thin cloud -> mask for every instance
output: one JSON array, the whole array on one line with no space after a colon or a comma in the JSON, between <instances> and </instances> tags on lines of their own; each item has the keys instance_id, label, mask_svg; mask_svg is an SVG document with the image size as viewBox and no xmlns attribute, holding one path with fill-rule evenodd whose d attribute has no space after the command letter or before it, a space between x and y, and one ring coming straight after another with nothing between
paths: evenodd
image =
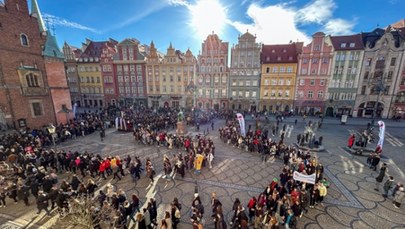
<instances>
[{"instance_id":1,"label":"thin cloud","mask_svg":"<svg viewBox=\"0 0 405 229\"><path fill-rule=\"evenodd\" d=\"M324 25L325 33L329 34L338 35L343 35L352 34L353 32L354 23L350 21L338 18L336 19L332 19L330 20Z\"/></svg>"},{"instance_id":2,"label":"thin cloud","mask_svg":"<svg viewBox=\"0 0 405 229\"><path fill-rule=\"evenodd\" d=\"M167 0L167 2L169 5L176 6L180 6L178 5L183 6L189 6L189 2L188 4L187 0Z\"/></svg>"},{"instance_id":3,"label":"thin cloud","mask_svg":"<svg viewBox=\"0 0 405 229\"><path fill-rule=\"evenodd\" d=\"M274 44L287 43L290 41L299 41L306 42L310 41L309 37L298 29L295 23L295 19L296 13L294 9L286 6L285 4L281 4L273 5L262 7L255 3L254 3L249 6L247 11L247 15L253 20L253 23L247 24L235 21L236 22L229 21L228 23L235 27L239 32L244 33L248 30L251 34L256 34L259 41L265 43L270 43Z\"/></svg>"},{"instance_id":4,"label":"thin cloud","mask_svg":"<svg viewBox=\"0 0 405 229\"><path fill-rule=\"evenodd\" d=\"M333 13L333 12L336 8L336 3L332 0L314 0L314 1L308 4L301 9L297 12L296 19L297 23L313 23L322 24L327 20L332 17Z\"/></svg>"},{"instance_id":5,"label":"thin cloud","mask_svg":"<svg viewBox=\"0 0 405 229\"><path fill-rule=\"evenodd\" d=\"M247 16L254 22L250 23L245 23L237 21L228 21L228 23L238 30L241 33L245 33L247 29L252 33L257 35L258 40L265 43L279 44L280 43L287 43L290 41L301 41L306 43L311 41L312 38L298 28L298 25L303 24L315 24L321 32L322 30L328 34L336 35L351 34L356 23L355 20L349 20L338 18L333 18L333 13L337 6L333 0L315 0L298 10L293 5L294 1L287 3L282 3L274 5L262 6L257 3L250 4L247 11Z\"/></svg>"},{"instance_id":6,"label":"thin cloud","mask_svg":"<svg viewBox=\"0 0 405 229\"><path fill-rule=\"evenodd\" d=\"M99 33L96 29L86 26L80 24L75 22L69 21L63 18L58 17L53 15L48 14L44 13L46 14L43 14L45 21L49 21L50 24L57 25L65 27L73 28L83 30L89 31L95 33Z\"/></svg>"}]
</instances>

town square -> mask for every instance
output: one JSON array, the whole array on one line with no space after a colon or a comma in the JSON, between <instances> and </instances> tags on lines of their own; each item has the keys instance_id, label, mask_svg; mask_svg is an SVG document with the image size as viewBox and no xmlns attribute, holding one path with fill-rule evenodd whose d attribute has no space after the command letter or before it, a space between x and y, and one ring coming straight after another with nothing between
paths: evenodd
<instances>
[{"instance_id":1,"label":"town square","mask_svg":"<svg viewBox=\"0 0 405 229\"><path fill-rule=\"evenodd\" d=\"M349 4L341 0L307 0L299 1L245 0L241 1L221 0L88 1L70 0L51 1L41 0L0 0L0 229L26 229L30 228L97 229L229 229L405 228L405 145L405 21L402 17L404 4L401 0L391 0L378 6L356 2Z\"/></svg>"}]
</instances>

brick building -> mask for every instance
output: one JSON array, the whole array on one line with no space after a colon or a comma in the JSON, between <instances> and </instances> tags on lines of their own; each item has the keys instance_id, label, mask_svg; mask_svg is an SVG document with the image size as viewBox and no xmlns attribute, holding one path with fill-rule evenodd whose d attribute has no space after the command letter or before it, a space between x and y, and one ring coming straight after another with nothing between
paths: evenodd
<instances>
[{"instance_id":1,"label":"brick building","mask_svg":"<svg viewBox=\"0 0 405 229\"><path fill-rule=\"evenodd\" d=\"M2 129L8 126L18 128L28 126L32 128L38 128L51 123L55 123L55 111L50 91L50 87L45 65L43 54L43 49L47 39L47 34L42 22L38 19L38 13L33 9L34 14L30 14L26 0L5 0L3 4L0 2L0 104L0 125Z\"/></svg>"}]
</instances>

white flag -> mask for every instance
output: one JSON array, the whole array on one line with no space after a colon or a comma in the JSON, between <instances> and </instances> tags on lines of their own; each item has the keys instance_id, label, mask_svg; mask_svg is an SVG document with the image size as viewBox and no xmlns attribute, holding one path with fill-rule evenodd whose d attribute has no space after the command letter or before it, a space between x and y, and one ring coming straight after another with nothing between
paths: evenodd
<instances>
[{"instance_id":1,"label":"white flag","mask_svg":"<svg viewBox=\"0 0 405 229\"><path fill-rule=\"evenodd\" d=\"M241 113L237 113L236 115L240 125L240 131L242 136L245 137L245 121L243 115Z\"/></svg>"},{"instance_id":2,"label":"white flag","mask_svg":"<svg viewBox=\"0 0 405 229\"><path fill-rule=\"evenodd\" d=\"M379 140L377 144L377 146L379 146L382 150L384 140L385 132L385 123L382 121L378 121L379 129Z\"/></svg>"}]
</instances>

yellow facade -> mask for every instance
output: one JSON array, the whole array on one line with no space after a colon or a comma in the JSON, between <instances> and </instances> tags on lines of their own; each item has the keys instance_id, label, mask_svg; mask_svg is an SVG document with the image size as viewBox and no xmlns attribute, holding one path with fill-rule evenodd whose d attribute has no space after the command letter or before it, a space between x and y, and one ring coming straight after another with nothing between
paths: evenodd
<instances>
[{"instance_id":1,"label":"yellow facade","mask_svg":"<svg viewBox=\"0 0 405 229\"><path fill-rule=\"evenodd\" d=\"M82 95L83 103L87 106L97 106L102 105L103 101L103 82L100 65L97 61L96 63L78 63L78 73L80 85L80 91Z\"/></svg>"},{"instance_id":2,"label":"yellow facade","mask_svg":"<svg viewBox=\"0 0 405 229\"><path fill-rule=\"evenodd\" d=\"M186 90L187 86L194 81L196 70L196 60L189 49L184 55L175 52L175 49L170 45L165 56L160 58L152 52L157 51L152 49L151 48L151 53L148 59L146 67L147 81L147 93L152 100L150 104L153 106L185 107L187 98L189 93Z\"/></svg>"},{"instance_id":3,"label":"yellow facade","mask_svg":"<svg viewBox=\"0 0 405 229\"><path fill-rule=\"evenodd\" d=\"M297 69L297 63L269 63L267 64L262 64L262 72L260 88L260 109L269 111L274 112L280 111L282 112L291 110L293 106L293 102L295 94L296 75Z\"/></svg>"}]
</instances>

